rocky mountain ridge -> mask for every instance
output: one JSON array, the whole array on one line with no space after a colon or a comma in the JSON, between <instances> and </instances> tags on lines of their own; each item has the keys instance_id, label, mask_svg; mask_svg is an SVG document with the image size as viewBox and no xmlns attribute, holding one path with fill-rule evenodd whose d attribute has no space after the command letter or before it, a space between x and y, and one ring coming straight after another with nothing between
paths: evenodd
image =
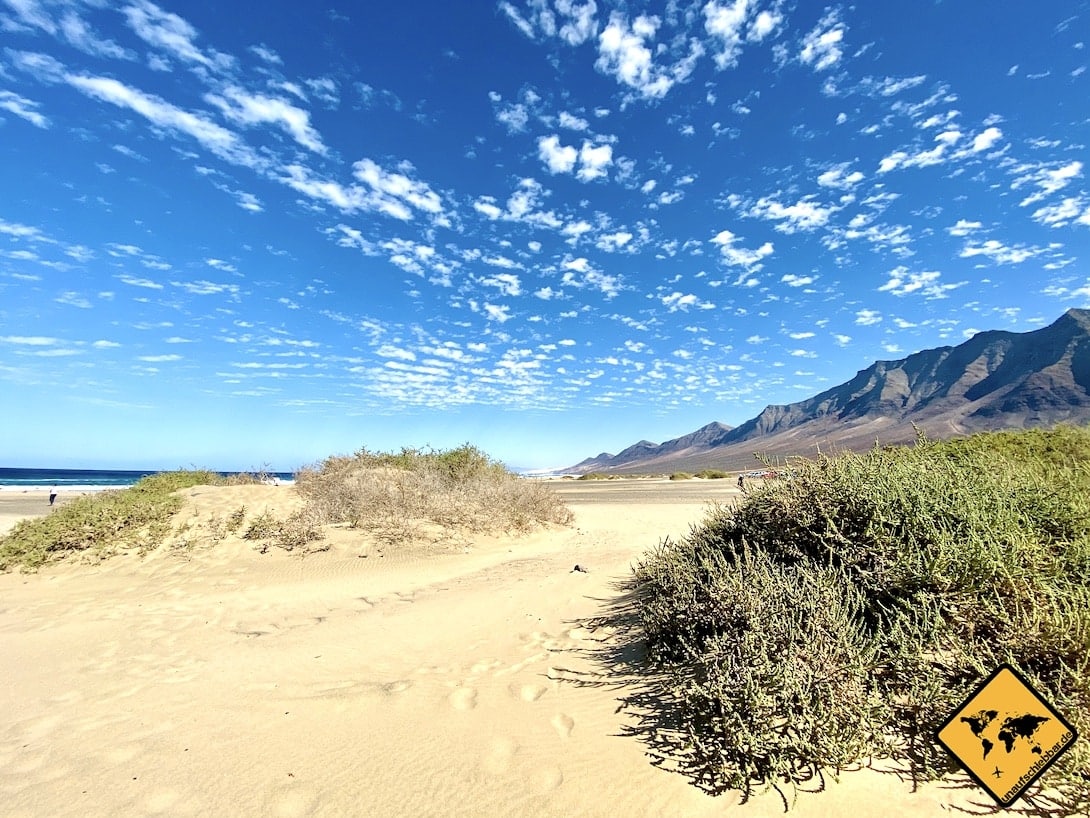
<instances>
[{"instance_id":1,"label":"rocky mountain ridge","mask_svg":"<svg viewBox=\"0 0 1090 818\"><path fill-rule=\"evenodd\" d=\"M756 453L773 457L814 454L817 450L852 449L913 440L916 428L937 439L996 429L1054 425L1060 422L1084 423L1090 421L1090 310L1071 309L1049 326L1023 334L998 330L980 332L961 344L920 351L899 360L875 362L849 380L802 401L785 405L769 405L753 418L733 428L715 421L687 435L659 444L644 440L613 456L605 452L569 468L572 473L599 471L626 473L751 467Z\"/></svg>"}]
</instances>

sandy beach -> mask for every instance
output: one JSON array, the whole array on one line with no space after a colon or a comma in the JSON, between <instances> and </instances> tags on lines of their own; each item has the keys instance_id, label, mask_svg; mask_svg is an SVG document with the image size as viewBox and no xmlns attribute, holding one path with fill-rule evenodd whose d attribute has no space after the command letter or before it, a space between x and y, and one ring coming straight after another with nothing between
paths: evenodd
<instances>
[{"instance_id":1,"label":"sandy beach","mask_svg":"<svg viewBox=\"0 0 1090 818\"><path fill-rule=\"evenodd\" d=\"M712 501L729 501L736 491L730 481L643 480L594 483L555 482L575 514L575 523L518 537L481 537L446 546L386 548L362 545L357 531L333 530L328 551L303 557L274 549L262 555L243 540L179 543L146 556L124 555L96 564L65 563L31 575L0 574L0 682L7 695L0 723L0 802L4 816L657 816L782 815L784 802L773 791L742 804L736 792L712 797L671 764L670 747L678 741L655 711L655 682L641 671L642 650L625 587L631 564L663 537L684 535ZM825 782L825 792L800 794L791 812L799 816L869 815L938 816L959 805L975 813L992 811L986 795L960 781L914 788L895 774L862 769ZM192 488L185 514L195 521L244 505L287 513L298 501L290 487ZM0 521L49 511L44 497L0 494Z\"/></svg>"}]
</instances>

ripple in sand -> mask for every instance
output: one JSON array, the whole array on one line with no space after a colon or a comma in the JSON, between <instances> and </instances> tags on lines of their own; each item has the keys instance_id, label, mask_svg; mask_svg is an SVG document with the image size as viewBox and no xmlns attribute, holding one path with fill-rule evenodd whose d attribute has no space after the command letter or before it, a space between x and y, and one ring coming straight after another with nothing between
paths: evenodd
<instances>
[{"instance_id":1,"label":"ripple in sand","mask_svg":"<svg viewBox=\"0 0 1090 818\"><path fill-rule=\"evenodd\" d=\"M270 814L282 818L304 818L315 813L319 804L318 793L309 787L301 786L294 786L282 789L272 797Z\"/></svg>"},{"instance_id":2,"label":"ripple in sand","mask_svg":"<svg viewBox=\"0 0 1090 818\"><path fill-rule=\"evenodd\" d=\"M515 755L520 747L514 740L504 737L492 739L488 749L482 758L481 765L486 772L496 775L502 774L508 770Z\"/></svg>"}]
</instances>

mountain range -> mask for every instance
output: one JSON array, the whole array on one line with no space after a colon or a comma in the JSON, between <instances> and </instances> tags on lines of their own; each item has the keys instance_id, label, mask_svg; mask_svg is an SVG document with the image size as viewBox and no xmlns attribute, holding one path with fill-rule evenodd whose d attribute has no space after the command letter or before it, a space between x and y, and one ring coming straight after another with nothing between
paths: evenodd
<instances>
[{"instance_id":1,"label":"mountain range","mask_svg":"<svg viewBox=\"0 0 1090 818\"><path fill-rule=\"evenodd\" d=\"M1090 310L1070 309L1050 326L1030 332L984 331L959 344L920 351L900 360L877 361L844 383L793 404L768 406L753 418L734 428L715 421L679 438L658 444L643 440L614 455L603 452L565 470L577 474L598 471L618 473L693 471L709 468L732 470L758 467L755 456L781 457L866 448L875 445L911 442L918 429L933 439L961 436L980 431L1090 422Z\"/></svg>"}]
</instances>

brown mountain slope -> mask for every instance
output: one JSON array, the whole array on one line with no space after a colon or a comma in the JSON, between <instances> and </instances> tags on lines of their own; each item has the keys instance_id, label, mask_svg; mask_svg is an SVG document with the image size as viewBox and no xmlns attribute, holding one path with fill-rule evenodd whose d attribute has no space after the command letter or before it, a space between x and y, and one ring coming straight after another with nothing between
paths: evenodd
<instances>
[{"instance_id":1,"label":"brown mountain slope","mask_svg":"<svg viewBox=\"0 0 1090 818\"><path fill-rule=\"evenodd\" d=\"M571 472L612 471L622 473L752 467L755 453L777 456L869 447L879 440L883 443L904 443L914 438L914 425L936 439L986 430L1090 421L1090 311L1071 309L1048 327L1028 333L997 331L981 332L960 345L925 350L896 361L877 361L845 383L795 404L767 406L760 414L733 429L713 423L687 436L656 446L645 440L616 456L601 455L571 468Z\"/></svg>"}]
</instances>

